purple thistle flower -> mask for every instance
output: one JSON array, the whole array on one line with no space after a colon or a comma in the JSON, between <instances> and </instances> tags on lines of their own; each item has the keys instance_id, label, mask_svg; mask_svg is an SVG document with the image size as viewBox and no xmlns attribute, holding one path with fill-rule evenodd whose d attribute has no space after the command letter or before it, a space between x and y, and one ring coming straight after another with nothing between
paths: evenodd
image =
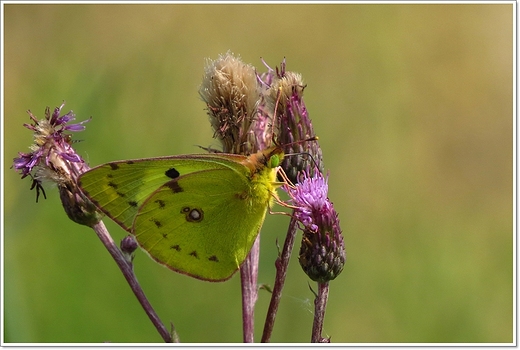
<instances>
[{"instance_id":1,"label":"purple thistle flower","mask_svg":"<svg viewBox=\"0 0 520 350\"><path fill-rule=\"evenodd\" d=\"M22 174L22 179L29 175L32 170L38 163L44 151L40 148L35 151L36 152L30 153L25 153L19 152L19 157L14 159L13 166L16 170L20 170Z\"/></svg>"},{"instance_id":2,"label":"purple thistle flower","mask_svg":"<svg viewBox=\"0 0 520 350\"><path fill-rule=\"evenodd\" d=\"M48 167L57 160L52 158L57 156L71 162L84 164L84 162L71 146L71 135L64 132L67 131L81 131L85 129L84 123L88 122L91 119L75 124L66 125L69 121L75 120L74 115L71 111L60 117L60 113L64 103L60 106L55 108L51 116L49 106L45 112L45 119L39 120L28 110L28 114L35 124L24 124L24 126L34 132L34 143L30 148L32 153L25 153L19 152L19 157L14 159L13 164L14 169L20 172L23 178L31 174L34 168L43 165ZM37 171L33 178L37 181L47 180L42 173ZM55 177L52 181L57 182Z\"/></svg>"},{"instance_id":3,"label":"purple thistle flower","mask_svg":"<svg viewBox=\"0 0 520 350\"><path fill-rule=\"evenodd\" d=\"M272 84L275 75L274 74L274 70L267 64L263 58L261 58L261 60L264 65L268 70L266 73L262 73L260 74L256 73L257 79L257 81L261 87L267 90Z\"/></svg>"},{"instance_id":4,"label":"purple thistle flower","mask_svg":"<svg viewBox=\"0 0 520 350\"><path fill-rule=\"evenodd\" d=\"M328 177L324 178L319 170L315 169L313 178L309 175L309 171L300 173L299 182L294 186L284 185L284 189L290 196L292 204L296 207L293 214L302 227L303 235L299 258L300 264L308 276L314 281L323 282L335 279L341 272L346 260L346 255L342 233L339 223L338 215L328 197Z\"/></svg>"},{"instance_id":5,"label":"purple thistle flower","mask_svg":"<svg viewBox=\"0 0 520 350\"><path fill-rule=\"evenodd\" d=\"M72 135L66 131L81 131L85 129L84 123L88 122L90 119L74 124L69 124L75 117L72 111L60 116L61 110L64 106L64 102L61 106L55 108L51 114L49 106L46 110L44 119L38 120L29 110L28 113L34 124L24 124L24 126L33 132L34 142L30 147L31 153L18 152L19 157L13 159L13 168L20 173L22 179L30 175L33 181L31 189L36 188L36 201L41 190L45 196L42 184L45 180L55 183L58 187L63 206L69 218L78 223L90 226L98 222L100 217L95 207L83 194L77 186L77 179L79 175L89 169L82 158L76 153L72 146Z\"/></svg>"}]
</instances>

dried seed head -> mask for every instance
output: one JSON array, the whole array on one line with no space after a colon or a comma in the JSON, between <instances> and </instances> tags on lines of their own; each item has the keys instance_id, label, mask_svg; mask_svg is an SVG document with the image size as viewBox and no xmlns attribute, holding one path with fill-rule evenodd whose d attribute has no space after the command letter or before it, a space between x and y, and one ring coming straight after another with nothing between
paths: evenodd
<instances>
[{"instance_id":1,"label":"dried seed head","mask_svg":"<svg viewBox=\"0 0 520 350\"><path fill-rule=\"evenodd\" d=\"M255 68L243 62L229 52L214 60L207 60L203 81L198 93L206 104L209 117L214 133L214 137L222 142L224 153L248 154L253 152L255 146L249 136L259 97Z\"/></svg>"}]
</instances>

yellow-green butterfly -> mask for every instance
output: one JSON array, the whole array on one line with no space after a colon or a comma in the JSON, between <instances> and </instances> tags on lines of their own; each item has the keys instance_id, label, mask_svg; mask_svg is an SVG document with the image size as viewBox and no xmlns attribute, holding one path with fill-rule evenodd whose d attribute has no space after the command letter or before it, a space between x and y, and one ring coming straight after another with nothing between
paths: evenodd
<instances>
[{"instance_id":1,"label":"yellow-green butterfly","mask_svg":"<svg viewBox=\"0 0 520 350\"><path fill-rule=\"evenodd\" d=\"M140 246L156 261L175 271L204 280L213 281L222 281L230 278L246 258L261 228L268 208L271 204L277 187L276 176L277 169L284 155L281 147L273 147L248 156L218 153L173 156L111 162L91 169L80 176L79 184L83 192L107 215L135 237Z\"/></svg>"}]
</instances>

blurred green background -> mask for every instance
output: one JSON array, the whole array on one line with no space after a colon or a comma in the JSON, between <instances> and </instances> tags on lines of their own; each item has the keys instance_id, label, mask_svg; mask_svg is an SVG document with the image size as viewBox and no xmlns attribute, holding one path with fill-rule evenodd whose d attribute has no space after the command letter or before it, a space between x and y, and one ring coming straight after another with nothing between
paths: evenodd
<instances>
[{"instance_id":1,"label":"blurred green background","mask_svg":"<svg viewBox=\"0 0 520 350\"><path fill-rule=\"evenodd\" d=\"M305 100L330 173L329 193L341 220L348 257L344 272L332 282L323 333L336 343L449 342L513 342L513 254L512 177L513 93L512 4L420 4L178 5L77 5L5 4L4 9L5 80L4 97L4 201L4 342L36 342L162 342L111 259L91 229L70 222L60 206L58 190L47 188L47 199L36 203L29 179L23 179L9 167L19 151L26 152L33 135L21 125L29 121L26 109L43 119L45 106L55 107L66 101L64 112L73 110L79 122L93 116L85 131L77 135L76 150L93 166L112 160L200 152L196 145L216 146L198 91L205 60L230 50L263 72L262 57L274 68L286 56L288 69L302 74L306 83ZM136 275L164 323L174 322L182 342L242 342L239 275L224 283L207 283L163 269L139 250L135 260ZM273 335L272 342L309 342L312 325L313 297L294 253ZM289 218L270 215L263 227L259 283L273 284L276 240L283 241ZM270 295L261 290L256 310L256 338L259 342ZM107 222L116 242L124 236L122 228Z\"/></svg>"}]
</instances>

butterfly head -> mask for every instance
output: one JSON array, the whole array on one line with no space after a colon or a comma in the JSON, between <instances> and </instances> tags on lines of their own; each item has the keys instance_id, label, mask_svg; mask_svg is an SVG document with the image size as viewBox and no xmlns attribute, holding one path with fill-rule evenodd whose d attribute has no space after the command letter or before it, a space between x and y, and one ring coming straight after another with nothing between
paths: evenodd
<instances>
[{"instance_id":1,"label":"butterfly head","mask_svg":"<svg viewBox=\"0 0 520 350\"><path fill-rule=\"evenodd\" d=\"M267 167L273 169L277 167L281 164L284 157L284 153L281 147L276 146L267 150L267 154L264 154L265 158L265 163Z\"/></svg>"}]
</instances>

